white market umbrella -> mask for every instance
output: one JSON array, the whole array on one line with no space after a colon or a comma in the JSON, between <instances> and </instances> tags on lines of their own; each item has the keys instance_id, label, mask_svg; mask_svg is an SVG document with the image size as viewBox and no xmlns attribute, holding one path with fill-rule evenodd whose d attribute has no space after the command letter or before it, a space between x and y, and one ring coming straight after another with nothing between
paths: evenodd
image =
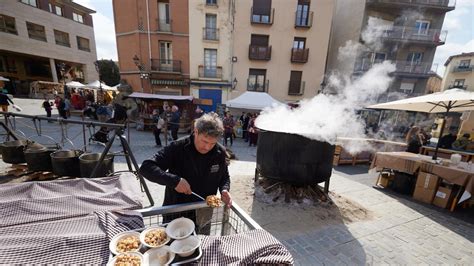
<instances>
[{"instance_id":1,"label":"white market umbrella","mask_svg":"<svg viewBox=\"0 0 474 266\"><path fill-rule=\"evenodd\" d=\"M11 81L9 79L2 76L0 76L0 81Z\"/></svg>"},{"instance_id":2,"label":"white market umbrella","mask_svg":"<svg viewBox=\"0 0 474 266\"><path fill-rule=\"evenodd\" d=\"M85 85L79 82L76 81L73 81L66 83L66 86L73 88L84 88Z\"/></svg>"},{"instance_id":3,"label":"white market umbrella","mask_svg":"<svg viewBox=\"0 0 474 266\"><path fill-rule=\"evenodd\" d=\"M401 110L430 113L445 113L445 118L451 112L457 112L470 111L474 110L474 92L467 91L460 89L451 89L444 91L411 98L373 105L366 107L372 109L395 110ZM439 141L432 159L437 160L437 154L439 146ZM446 119L444 119L441 128L440 136L442 136L444 129Z\"/></svg>"}]
</instances>

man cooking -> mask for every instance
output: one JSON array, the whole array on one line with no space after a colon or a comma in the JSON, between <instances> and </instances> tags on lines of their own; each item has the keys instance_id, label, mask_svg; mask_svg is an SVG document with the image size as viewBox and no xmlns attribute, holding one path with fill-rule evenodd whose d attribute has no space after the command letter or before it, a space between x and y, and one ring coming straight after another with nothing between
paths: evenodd
<instances>
[{"instance_id":1,"label":"man cooking","mask_svg":"<svg viewBox=\"0 0 474 266\"><path fill-rule=\"evenodd\" d=\"M215 195L219 189L222 201L229 207L233 204L229 191L230 185L230 180L225 155L225 149L217 143L222 135L224 130L222 121L215 112L204 115L197 119L193 132L190 136L176 141L165 147L157 153L150 159L144 161L141 166L139 171L147 180L166 186L163 206L183 203L200 201L199 198L191 193L193 192L205 198L210 195Z\"/></svg>"}]
</instances>

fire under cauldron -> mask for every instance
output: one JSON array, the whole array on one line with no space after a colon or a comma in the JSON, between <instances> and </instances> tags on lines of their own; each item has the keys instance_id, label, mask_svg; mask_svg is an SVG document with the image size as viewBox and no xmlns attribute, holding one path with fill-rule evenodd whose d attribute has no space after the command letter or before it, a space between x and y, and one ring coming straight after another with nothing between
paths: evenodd
<instances>
[{"instance_id":1,"label":"fire under cauldron","mask_svg":"<svg viewBox=\"0 0 474 266\"><path fill-rule=\"evenodd\" d=\"M266 178L274 179L292 184L298 186L308 185L325 182L324 193L328 193L330 177L332 173L332 166L335 146L328 143L314 140L295 134L278 132L265 130L261 130L259 133L257 151L257 166L255 176L255 180L260 175Z\"/></svg>"}]
</instances>

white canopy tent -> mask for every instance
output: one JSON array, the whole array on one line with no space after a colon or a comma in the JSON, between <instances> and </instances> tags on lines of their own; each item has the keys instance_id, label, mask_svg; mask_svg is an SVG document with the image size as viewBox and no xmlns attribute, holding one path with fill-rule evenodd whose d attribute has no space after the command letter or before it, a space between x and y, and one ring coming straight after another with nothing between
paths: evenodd
<instances>
[{"instance_id":1,"label":"white canopy tent","mask_svg":"<svg viewBox=\"0 0 474 266\"><path fill-rule=\"evenodd\" d=\"M73 88L84 88L85 86L85 85L79 82L75 81L71 81L71 82L66 83L66 86Z\"/></svg>"},{"instance_id":2,"label":"white canopy tent","mask_svg":"<svg viewBox=\"0 0 474 266\"><path fill-rule=\"evenodd\" d=\"M279 105L284 104L276 100L268 94L263 92L255 92L247 91L238 97L234 99L230 100L226 102L226 106L230 108L246 109L251 110L261 110L267 107L270 107L274 105Z\"/></svg>"},{"instance_id":3,"label":"white canopy tent","mask_svg":"<svg viewBox=\"0 0 474 266\"><path fill-rule=\"evenodd\" d=\"M9 79L2 76L0 76L0 81L9 81Z\"/></svg>"},{"instance_id":4,"label":"white canopy tent","mask_svg":"<svg viewBox=\"0 0 474 266\"><path fill-rule=\"evenodd\" d=\"M98 80L93 81L83 86L86 88L100 89L101 87L104 90L114 90L113 88Z\"/></svg>"}]
</instances>

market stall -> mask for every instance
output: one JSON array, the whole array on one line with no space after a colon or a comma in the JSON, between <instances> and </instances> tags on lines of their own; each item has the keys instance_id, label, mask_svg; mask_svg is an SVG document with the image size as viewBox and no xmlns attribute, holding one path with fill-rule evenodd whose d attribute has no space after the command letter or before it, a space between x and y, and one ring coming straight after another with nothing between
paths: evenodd
<instances>
[{"instance_id":1,"label":"market stall","mask_svg":"<svg viewBox=\"0 0 474 266\"><path fill-rule=\"evenodd\" d=\"M63 97L64 93L64 85L60 83L43 81L35 81L30 84L30 90L29 97L31 98L42 99L44 98L53 99L55 94L59 95L59 96Z\"/></svg>"}]
</instances>

